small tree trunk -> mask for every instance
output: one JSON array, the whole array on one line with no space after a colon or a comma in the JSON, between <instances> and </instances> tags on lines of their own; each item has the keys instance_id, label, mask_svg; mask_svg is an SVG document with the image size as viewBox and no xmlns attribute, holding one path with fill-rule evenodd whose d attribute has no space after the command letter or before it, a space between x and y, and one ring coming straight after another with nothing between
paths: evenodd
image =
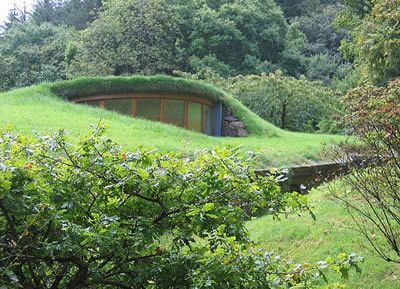
<instances>
[{"instance_id":1,"label":"small tree trunk","mask_svg":"<svg viewBox=\"0 0 400 289\"><path fill-rule=\"evenodd\" d=\"M283 129L286 128L286 119L287 111L287 107L286 103L283 103L282 107L281 116L281 126L279 126Z\"/></svg>"}]
</instances>

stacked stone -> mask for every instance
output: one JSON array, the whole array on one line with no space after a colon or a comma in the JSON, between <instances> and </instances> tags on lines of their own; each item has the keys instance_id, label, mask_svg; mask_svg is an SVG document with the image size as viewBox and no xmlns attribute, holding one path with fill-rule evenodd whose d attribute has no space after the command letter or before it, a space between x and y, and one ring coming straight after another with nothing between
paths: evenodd
<instances>
[{"instance_id":1,"label":"stacked stone","mask_svg":"<svg viewBox=\"0 0 400 289\"><path fill-rule=\"evenodd\" d=\"M234 115L232 109L228 107L224 107L223 116L222 135L224 136L239 137L244 137L248 135L248 132L244 124L240 119L235 116Z\"/></svg>"}]
</instances>

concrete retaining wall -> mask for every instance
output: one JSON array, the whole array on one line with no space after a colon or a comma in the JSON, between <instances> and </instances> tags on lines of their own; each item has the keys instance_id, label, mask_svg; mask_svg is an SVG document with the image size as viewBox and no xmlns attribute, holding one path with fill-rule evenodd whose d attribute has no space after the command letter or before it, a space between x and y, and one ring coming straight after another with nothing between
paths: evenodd
<instances>
[{"instance_id":1,"label":"concrete retaining wall","mask_svg":"<svg viewBox=\"0 0 400 289\"><path fill-rule=\"evenodd\" d=\"M349 171L348 167L346 162L327 161L316 164L311 165L295 166L289 168L285 170L281 173L283 180L281 183L282 191L297 191L302 193L306 193L310 188L317 186L322 183L331 180L336 177ZM271 169L265 169L256 171L257 174L262 175L271 175Z\"/></svg>"}]
</instances>

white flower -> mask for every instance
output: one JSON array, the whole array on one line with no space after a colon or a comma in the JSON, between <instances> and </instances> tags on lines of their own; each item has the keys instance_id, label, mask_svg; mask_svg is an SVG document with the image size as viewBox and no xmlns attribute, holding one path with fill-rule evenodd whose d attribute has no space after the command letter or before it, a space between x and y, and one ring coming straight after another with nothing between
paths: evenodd
<instances>
[{"instance_id":1,"label":"white flower","mask_svg":"<svg viewBox=\"0 0 400 289\"><path fill-rule=\"evenodd\" d=\"M327 262L325 261L318 261L317 264L319 269L324 269L328 267L329 266Z\"/></svg>"},{"instance_id":2,"label":"white flower","mask_svg":"<svg viewBox=\"0 0 400 289\"><path fill-rule=\"evenodd\" d=\"M0 170L5 171L6 171L7 167L7 166L2 163L0 163Z\"/></svg>"}]
</instances>

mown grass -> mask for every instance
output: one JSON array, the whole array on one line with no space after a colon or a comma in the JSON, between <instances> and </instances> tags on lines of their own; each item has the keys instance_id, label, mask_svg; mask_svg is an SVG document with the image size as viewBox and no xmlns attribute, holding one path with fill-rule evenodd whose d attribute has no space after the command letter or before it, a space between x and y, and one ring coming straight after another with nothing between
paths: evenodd
<instances>
[{"instance_id":1,"label":"mown grass","mask_svg":"<svg viewBox=\"0 0 400 289\"><path fill-rule=\"evenodd\" d=\"M308 215L300 216L293 216L279 221L267 216L259 218L248 223L248 228L253 239L262 243L264 247L285 258L292 259L298 262L323 260L328 256L336 256L342 252L350 253L354 252L366 258L361 265L362 273L358 274L352 271L348 280L341 279L338 274L328 274L329 282L342 282L350 289L400 289L400 265L386 262L380 258L375 252L371 251L369 246L361 235L353 229L354 225L348 212L337 203L330 195L326 185L310 192L309 198L316 216L316 222ZM336 182L334 188L339 191L346 189L340 182Z\"/></svg>"},{"instance_id":2,"label":"mown grass","mask_svg":"<svg viewBox=\"0 0 400 289\"><path fill-rule=\"evenodd\" d=\"M0 94L0 127L10 125L18 131L29 133L36 131L46 135L62 128L67 130L74 139L88 132L90 125L96 124L101 120L109 126L107 135L115 141L129 147L140 145L161 150L175 150L192 152L199 149L219 147L228 145L235 146L241 146L243 151L253 151L259 156L260 166L282 166L290 164L307 162L320 159L319 153L323 143L344 140L341 136L298 133L294 133L282 131L273 137L262 135L254 135L244 138L212 137L173 126L139 119L135 119L98 108L66 102L61 98L56 96L50 92L48 85L39 85L31 87L24 88Z\"/></svg>"}]
</instances>

